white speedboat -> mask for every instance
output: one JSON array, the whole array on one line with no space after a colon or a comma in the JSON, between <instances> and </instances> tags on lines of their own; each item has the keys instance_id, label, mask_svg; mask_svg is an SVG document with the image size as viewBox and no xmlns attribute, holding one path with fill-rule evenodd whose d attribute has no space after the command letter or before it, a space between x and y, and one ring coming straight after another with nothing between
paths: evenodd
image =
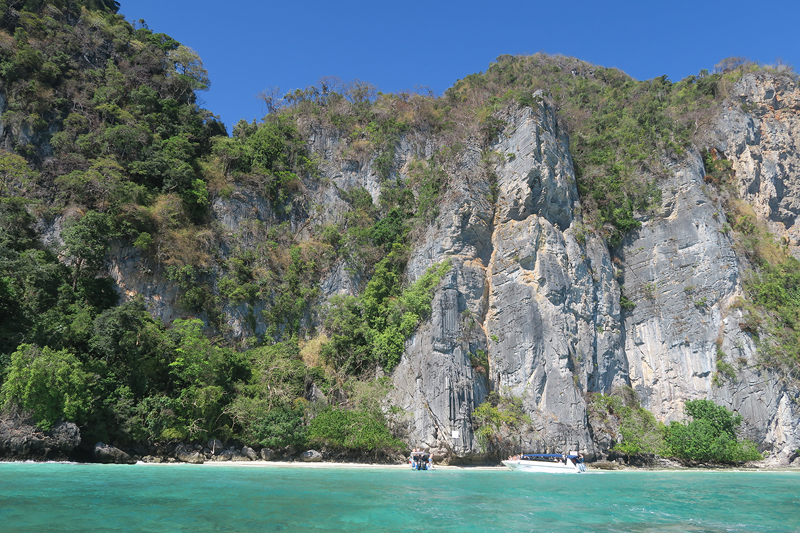
<instances>
[{"instance_id":1,"label":"white speedboat","mask_svg":"<svg viewBox=\"0 0 800 533\"><path fill-rule=\"evenodd\" d=\"M503 460L502 463L514 471L534 472L559 473L582 473L586 472L586 467L581 456L574 454L525 454L516 459Z\"/></svg>"}]
</instances>

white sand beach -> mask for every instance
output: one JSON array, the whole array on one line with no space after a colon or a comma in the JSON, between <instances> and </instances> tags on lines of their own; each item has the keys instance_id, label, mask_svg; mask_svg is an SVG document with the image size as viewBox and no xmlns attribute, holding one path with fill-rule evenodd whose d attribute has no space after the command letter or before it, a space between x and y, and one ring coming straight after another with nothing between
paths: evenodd
<instances>
[{"instance_id":1,"label":"white sand beach","mask_svg":"<svg viewBox=\"0 0 800 533\"><path fill-rule=\"evenodd\" d=\"M325 462L305 462L297 461L293 462L279 461L208 461L201 464L191 465L201 467L231 467L254 468L299 468L334 469L338 468L357 469L390 469L395 470L410 469L409 464L351 463ZM433 470L465 470L508 471L505 466L452 466L436 465ZM140 461L136 465L161 466L189 465L189 463L178 462L174 463L147 463Z\"/></svg>"}]
</instances>

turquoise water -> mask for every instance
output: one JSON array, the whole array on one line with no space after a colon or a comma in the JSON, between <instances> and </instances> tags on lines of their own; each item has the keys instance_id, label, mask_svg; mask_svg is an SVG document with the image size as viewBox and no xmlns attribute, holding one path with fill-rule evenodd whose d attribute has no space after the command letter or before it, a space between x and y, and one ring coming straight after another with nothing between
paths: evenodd
<instances>
[{"instance_id":1,"label":"turquoise water","mask_svg":"<svg viewBox=\"0 0 800 533\"><path fill-rule=\"evenodd\" d=\"M498 470L437 470L430 472L390 469L321 469L265 467L40 464L0 463L0 532L121 531L447 531L638 532L800 532L800 473L682 472L612 472L581 475L529 474Z\"/></svg>"}]
</instances>

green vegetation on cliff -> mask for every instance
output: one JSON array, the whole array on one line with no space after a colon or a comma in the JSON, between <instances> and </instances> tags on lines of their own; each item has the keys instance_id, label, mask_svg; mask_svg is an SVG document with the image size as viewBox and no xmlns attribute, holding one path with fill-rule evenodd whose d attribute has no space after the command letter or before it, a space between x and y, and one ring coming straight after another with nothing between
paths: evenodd
<instances>
[{"instance_id":1,"label":"green vegetation on cliff","mask_svg":"<svg viewBox=\"0 0 800 533\"><path fill-rule=\"evenodd\" d=\"M555 102L570 136L586 226L616 244L639 223L636 216L657 204L664 159L683 152L713 103L724 95L733 74L700 74L673 84L665 77L639 82L614 69L603 69L567 57L501 57L484 73L467 76L439 98L417 93L383 94L366 82L324 78L319 84L283 95L263 93L269 113L261 122L238 122L230 136L214 114L198 106L196 93L211 84L198 54L167 35L124 20L114 0L0 0L0 111L3 126L0 169L0 403L23 406L44 429L62 418L80 423L85 439L125 444L219 438L278 448L316 444L344 450L392 450L400 445L392 432L394 416L384 403L387 385L371 378L398 365L407 340L431 313L432 296L451 266L448 261L433 266L413 283L406 283L409 249L439 215L439 206L461 176L466 149L483 151L480 168L469 170L488 183L487 200L498 201L490 151L512 110L541 104L540 89ZM342 208L335 222L319 223L313 193L328 185L311 138L344 138L338 158L360 168L371 165L381 191L331 188ZM755 303L773 312L774 327L794 332L796 263L765 263L749 286ZM167 325L153 319L140 296L121 299L107 268L110 257L114 268L176 288L182 317ZM481 440L525 421L518 404L494 397L475 411ZM654 446L645 438L658 426L640 407L608 405L622 414L623 445L629 454ZM336 266L351 275L359 295L333 297L322 307L320 279ZM210 210L216 200L232 209L241 204L260 212L227 226ZM404 165L400 180L397 148L417 134L431 145ZM485 353L473 363L488 373Z\"/></svg>"},{"instance_id":2,"label":"green vegetation on cliff","mask_svg":"<svg viewBox=\"0 0 800 533\"><path fill-rule=\"evenodd\" d=\"M667 452L664 442L665 426L656 420L652 413L641 407L635 392L630 386L614 390L612 394L597 394L593 396L590 405L590 417L598 421L603 425L608 425L613 418L617 422L620 439L612 448L626 455L647 454L663 455Z\"/></svg>"},{"instance_id":3,"label":"green vegetation on cliff","mask_svg":"<svg viewBox=\"0 0 800 533\"><path fill-rule=\"evenodd\" d=\"M743 303L748 312L744 327L759 337L759 350L765 364L780 369L795 382L800 381L800 262L794 257L785 253L781 258L773 262L763 261L759 263L757 269L749 273L744 286L751 297L751 304Z\"/></svg>"},{"instance_id":4,"label":"green vegetation on cliff","mask_svg":"<svg viewBox=\"0 0 800 533\"><path fill-rule=\"evenodd\" d=\"M523 426L531 424L531 418L524 412L521 398L507 395L501 395L493 392L488 395L487 399L474 410L472 415L476 436L480 445L485 452L494 451L509 447L515 450L519 437L518 433Z\"/></svg>"},{"instance_id":5,"label":"green vegetation on cliff","mask_svg":"<svg viewBox=\"0 0 800 533\"><path fill-rule=\"evenodd\" d=\"M171 37L125 21L114 2L0 2L0 70L4 135L0 161L0 401L30 410L43 429L62 419L79 422L85 440L130 444L146 441L201 440L214 436L280 448L322 439L333 449L376 449L397 446L375 401L365 408L363 392L336 369L302 357L297 338L308 333L310 304L317 299L320 272L340 256L368 274L390 251L406 243L413 197L400 191L379 209L353 191L348 200L353 206L347 231L320 228L321 240L296 242L291 222L309 215L303 180L316 180L316 167L292 113L274 114L259 124L239 123L230 139L215 116L197 106L195 92L209 88L209 79L197 54ZM176 320L168 327L152 318L140 297L119 304L106 263L111 246L131 247L140 253L139 273L169 279L179 288L182 311L204 317ZM237 185L253 186L268 202L275 222L251 224L229 239L225 251L216 248L221 232L207 212L214 196L228 196ZM237 347L210 332L227 333L223 306L233 304L248 308L250 333ZM346 418L351 429L364 425L357 440L326 437L323 421L333 413ZM398 334L408 335L416 324L405 311L424 315L426 297L410 287ZM54 225L60 245L44 246L35 225ZM396 335L387 341L382 364L397 364ZM397 140L389 126L374 126L374 137ZM255 335L259 320L268 324L264 335ZM265 308L260 319L253 314L260 303ZM398 276L390 291L403 288ZM309 404L311 389L321 393ZM403 265L396 263L395 273L401 276Z\"/></svg>"},{"instance_id":6,"label":"green vegetation on cliff","mask_svg":"<svg viewBox=\"0 0 800 533\"><path fill-rule=\"evenodd\" d=\"M707 174L706 180L717 190L728 221L726 228L732 237L738 253L748 260L751 268L744 274L745 297L737 299L732 306L745 312L739 326L755 338L759 351L759 363L769 368L776 369L792 382L800 381L800 263L789 251L785 242L779 243L763 222L759 220L753 208L739 198L732 163L716 150L704 151L704 161ZM735 367L718 360L718 368L722 366L732 378L736 376ZM718 356L726 355L719 349Z\"/></svg>"},{"instance_id":7,"label":"green vegetation on cliff","mask_svg":"<svg viewBox=\"0 0 800 533\"><path fill-rule=\"evenodd\" d=\"M658 422L652 414L641 406L634 390L628 387L616 390L610 395L600 394L594 395L590 407L591 415L595 421L595 430L602 425L608 426L613 418L620 437L613 449L627 455L652 454L679 459L686 462L733 463L762 459L753 442L738 438L737 431L742 422L742 417L708 400L690 400L685 403L685 412L692 420L672 422L668 425Z\"/></svg>"},{"instance_id":8,"label":"green vegetation on cliff","mask_svg":"<svg viewBox=\"0 0 800 533\"><path fill-rule=\"evenodd\" d=\"M501 56L483 73L467 76L446 92L440 103L446 116L461 117L467 109L476 111L483 131L497 131L497 113L511 105L535 105L538 99L531 94L538 90L552 97L568 130L584 218L588 224L606 238L612 246L619 244L625 233L641 226L634 216L660 204L659 179L666 175L665 161L683 153L694 140L700 123L708 120L715 111L713 105L721 101L746 69L758 67L735 59L718 64L719 73L709 74L707 70L674 83L665 76L638 82L617 69L600 67L569 57L536 54L531 56Z\"/></svg>"},{"instance_id":9,"label":"green vegetation on cliff","mask_svg":"<svg viewBox=\"0 0 800 533\"><path fill-rule=\"evenodd\" d=\"M331 364L349 374L361 374L378 366L390 371L398 364L405 348L405 341L415 330L420 321L430 315L433 292L450 267L449 262L433 266L413 284L403 290L400 282L402 267L402 250L395 250L376 266L375 273L360 297L333 297L325 314L325 327L332 337L323 348L322 355Z\"/></svg>"}]
</instances>

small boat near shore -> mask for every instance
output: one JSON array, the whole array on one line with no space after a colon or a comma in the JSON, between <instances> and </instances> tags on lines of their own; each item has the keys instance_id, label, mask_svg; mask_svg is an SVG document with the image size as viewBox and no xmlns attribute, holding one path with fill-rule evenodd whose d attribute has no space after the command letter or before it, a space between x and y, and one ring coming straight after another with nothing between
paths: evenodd
<instances>
[{"instance_id":1,"label":"small boat near shore","mask_svg":"<svg viewBox=\"0 0 800 533\"><path fill-rule=\"evenodd\" d=\"M586 469L582 455L572 453L568 454L524 454L512 459L501 461L504 465L515 471L554 473L585 473Z\"/></svg>"}]
</instances>

